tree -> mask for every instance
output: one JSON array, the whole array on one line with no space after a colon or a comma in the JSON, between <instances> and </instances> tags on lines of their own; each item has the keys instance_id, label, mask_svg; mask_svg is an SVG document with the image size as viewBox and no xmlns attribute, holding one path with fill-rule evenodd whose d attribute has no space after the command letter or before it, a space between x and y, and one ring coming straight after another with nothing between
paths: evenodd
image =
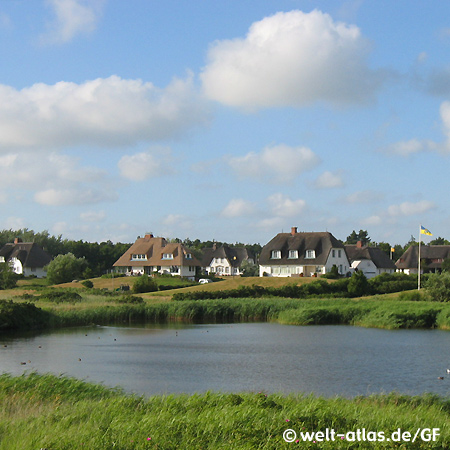
<instances>
[{"instance_id":1,"label":"tree","mask_svg":"<svg viewBox=\"0 0 450 450\"><path fill-rule=\"evenodd\" d=\"M429 245L450 245L450 241L441 237L439 237L429 242Z\"/></svg>"},{"instance_id":2,"label":"tree","mask_svg":"<svg viewBox=\"0 0 450 450\"><path fill-rule=\"evenodd\" d=\"M15 287L16 287L17 278L18 278L17 274L12 270L11 266L7 263L0 263L0 289L11 289Z\"/></svg>"},{"instance_id":3,"label":"tree","mask_svg":"<svg viewBox=\"0 0 450 450\"><path fill-rule=\"evenodd\" d=\"M47 274L47 280L49 284L58 284L68 282L81 277L83 272L87 266L86 260L83 258L78 258L72 253L68 253L63 255L61 254L55 258L46 266Z\"/></svg>"},{"instance_id":4,"label":"tree","mask_svg":"<svg viewBox=\"0 0 450 450\"><path fill-rule=\"evenodd\" d=\"M364 245L368 245L370 243L371 239L370 237L369 239L368 232L365 230L360 230L357 234L355 230L352 231L352 232L347 238L345 243L351 245L351 244L355 244L359 241L361 241L363 246Z\"/></svg>"},{"instance_id":5,"label":"tree","mask_svg":"<svg viewBox=\"0 0 450 450\"><path fill-rule=\"evenodd\" d=\"M366 277L362 271L355 271L349 281L348 286L348 291L351 296L356 297L367 295L370 293L370 286L368 281Z\"/></svg>"},{"instance_id":6,"label":"tree","mask_svg":"<svg viewBox=\"0 0 450 450\"><path fill-rule=\"evenodd\" d=\"M255 264L253 264L246 260L245 260L241 262L242 276L245 277L254 277L259 275L259 267Z\"/></svg>"}]
</instances>

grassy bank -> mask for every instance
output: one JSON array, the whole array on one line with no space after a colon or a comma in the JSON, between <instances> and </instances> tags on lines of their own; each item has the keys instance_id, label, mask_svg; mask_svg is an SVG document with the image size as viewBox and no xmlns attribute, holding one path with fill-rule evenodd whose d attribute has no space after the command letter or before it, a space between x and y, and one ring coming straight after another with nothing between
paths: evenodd
<instances>
[{"instance_id":1,"label":"grassy bank","mask_svg":"<svg viewBox=\"0 0 450 450\"><path fill-rule=\"evenodd\" d=\"M122 450L159 449L278 449L282 448L323 449L444 449L450 447L450 401L433 396L410 397L397 394L382 395L351 399L325 399L312 396L247 393L238 394L210 393L191 395L171 395L146 398L126 395L118 391L68 378L49 375L29 374L21 377L0 376L0 450L35 450L41 448L52 450L77 450L85 448L91 450L117 449ZM351 442L358 429L375 432L384 432L386 437L399 429L414 434L418 428L439 428L439 436L436 441L426 442L419 437L415 442ZM333 442L301 442L288 444L283 439L283 432L290 427L298 434L332 428L338 433L354 432L345 439L338 438Z\"/></svg>"},{"instance_id":2,"label":"grassy bank","mask_svg":"<svg viewBox=\"0 0 450 450\"><path fill-rule=\"evenodd\" d=\"M393 329L416 328L434 328L450 330L450 304L419 301L400 301L393 295L357 299L288 299L284 298L230 299L193 301L141 303L135 304L120 303L121 297L94 300L84 299L79 303L57 304L41 301L32 303L0 301L0 328L5 329L55 328L96 324L101 325L144 323L163 323L176 322L199 323L230 323L234 322L271 321L292 325L319 325L338 324Z\"/></svg>"}]
</instances>

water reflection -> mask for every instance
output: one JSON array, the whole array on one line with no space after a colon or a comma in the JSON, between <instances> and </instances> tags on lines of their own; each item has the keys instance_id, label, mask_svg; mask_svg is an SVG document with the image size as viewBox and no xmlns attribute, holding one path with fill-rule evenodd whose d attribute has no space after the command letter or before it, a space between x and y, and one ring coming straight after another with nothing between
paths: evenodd
<instances>
[{"instance_id":1,"label":"water reflection","mask_svg":"<svg viewBox=\"0 0 450 450\"><path fill-rule=\"evenodd\" d=\"M450 333L437 330L410 330L392 331L342 326L318 326L300 327L266 323L251 324L198 325L171 327L96 327L62 330L45 334L5 338L0 341L0 371L19 374L26 370L67 374L79 378L114 386L119 385L128 391L147 395L165 393L217 391L313 392L325 396L342 395L346 396L395 391L411 394L433 392L443 395L449 395L450 379L445 370L450 366Z\"/></svg>"}]
</instances>

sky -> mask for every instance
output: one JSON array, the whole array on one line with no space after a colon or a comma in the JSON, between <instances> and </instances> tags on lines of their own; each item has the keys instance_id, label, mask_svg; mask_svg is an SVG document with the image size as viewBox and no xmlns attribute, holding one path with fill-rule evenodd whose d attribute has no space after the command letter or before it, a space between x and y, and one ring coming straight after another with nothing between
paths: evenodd
<instances>
[{"instance_id":1,"label":"sky","mask_svg":"<svg viewBox=\"0 0 450 450\"><path fill-rule=\"evenodd\" d=\"M413 235L418 241L420 224L429 229L434 237L420 236L424 242L439 236L450 238L450 2L391 0L276 0L209 2L197 0L0 0L0 229L28 228L76 240L130 242L146 233L171 238L266 244L275 234L298 226L298 231L328 231L342 241L354 230L366 230L373 241L405 245Z\"/></svg>"}]
</instances>

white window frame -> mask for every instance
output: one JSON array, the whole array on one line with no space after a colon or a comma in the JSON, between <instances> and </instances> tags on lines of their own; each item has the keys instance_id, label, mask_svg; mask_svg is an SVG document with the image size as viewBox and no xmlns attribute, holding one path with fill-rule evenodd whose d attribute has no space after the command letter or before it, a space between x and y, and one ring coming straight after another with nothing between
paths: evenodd
<instances>
[{"instance_id":1,"label":"white window frame","mask_svg":"<svg viewBox=\"0 0 450 450\"><path fill-rule=\"evenodd\" d=\"M271 255L271 259L281 259L281 250L272 250Z\"/></svg>"},{"instance_id":2,"label":"white window frame","mask_svg":"<svg viewBox=\"0 0 450 450\"><path fill-rule=\"evenodd\" d=\"M315 251L316 250L309 249L307 251L306 249L305 255L305 259L314 259L316 258Z\"/></svg>"},{"instance_id":3,"label":"white window frame","mask_svg":"<svg viewBox=\"0 0 450 450\"><path fill-rule=\"evenodd\" d=\"M298 259L298 250L289 250L289 254L288 258L291 259Z\"/></svg>"}]
</instances>

